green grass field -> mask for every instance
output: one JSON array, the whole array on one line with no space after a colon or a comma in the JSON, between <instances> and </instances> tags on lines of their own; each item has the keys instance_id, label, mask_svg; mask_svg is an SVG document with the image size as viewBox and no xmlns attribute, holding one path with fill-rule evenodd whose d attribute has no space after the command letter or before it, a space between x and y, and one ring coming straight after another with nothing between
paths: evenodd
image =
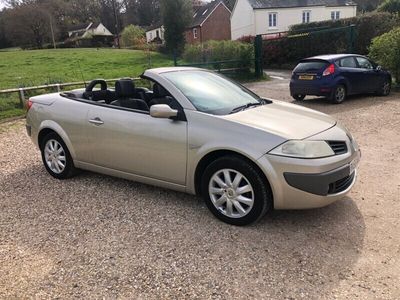
<instances>
[{"instance_id":1,"label":"green grass field","mask_svg":"<svg viewBox=\"0 0 400 300\"><path fill-rule=\"evenodd\" d=\"M152 67L173 66L173 61L169 58L159 53L130 50L105 49L61 49L55 50L13 51L0 51L0 90L46 84L84 81L89 81L93 79L100 78L108 79L126 77L137 77L145 70ZM21 115L23 111L18 107L19 102L17 93L10 95L0 95L0 119Z\"/></svg>"}]
</instances>

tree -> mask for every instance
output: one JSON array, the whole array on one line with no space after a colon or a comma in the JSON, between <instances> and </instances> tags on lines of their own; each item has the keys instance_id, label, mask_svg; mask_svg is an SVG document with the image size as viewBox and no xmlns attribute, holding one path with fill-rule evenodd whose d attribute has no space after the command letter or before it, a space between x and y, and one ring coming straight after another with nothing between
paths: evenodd
<instances>
[{"instance_id":1,"label":"tree","mask_svg":"<svg viewBox=\"0 0 400 300\"><path fill-rule=\"evenodd\" d=\"M400 11L400 0L387 0L383 2L378 8L379 11L393 13L399 13Z\"/></svg>"},{"instance_id":2,"label":"tree","mask_svg":"<svg viewBox=\"0 0 400 300\"><path fill-rule=\"evenodd\" d=\"M145 44L145 31L141 28L138 26L132 25L128 25L130 26L125 27L121 34L122 45L125 47L134 47L136 46Z\"/></svg>"},{"instance_id":3,"label":"tree","mask_svg":"<svg viewBox=\"0 0 400 300\"><path fill-rule=\"evenodd\" d=\"M169 52L172 53L181 54L184 48L185 44L185 36L184 34L192 19L192 5L190 0L161 0L161 10L163 22L165 28L165 32L164 36L166 41L166 46Z\"/></svg>"},{"instance_id":4,"label":"tree","mask_svg":"<svg viewBox=\"0 0 400 300\"><path fill-rule=\"evenodd\" d=\"M398 27L378 37L374 38L370 47L370 57L376 61L384 67L388 69L393 73L397 83L400 83L400 27Z\"/></svg>"},{"instance_id":5,"label":"tree","mask_svg":"<svg viewBox=\"0 0 400 300\"><path fill-rule=\"evenodd\" d=\"M6 36L16 46L20 45L25 46L35 45L38 48L42 48L44 43L51 41L51 31L50 26L51 16L46 8L42 5L35 3L28 3L26 4L21 4L13 8L6 11L5 19L4 23Z\"/></svg>"}]
</instances>

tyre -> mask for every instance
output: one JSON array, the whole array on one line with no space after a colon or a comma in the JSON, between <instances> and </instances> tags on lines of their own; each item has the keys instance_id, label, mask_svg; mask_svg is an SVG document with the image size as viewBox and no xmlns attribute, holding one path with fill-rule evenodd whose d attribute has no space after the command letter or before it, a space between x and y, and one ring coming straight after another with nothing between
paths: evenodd
<instances>
[{"instance_id":1,"label":"tyre","mask_svg":"<svg viewBox=\"0 0 400 300\"><path fill-rule=\"evenodd\" d=\"M306 95L298 94L294 95L292 95L293 99L297 101L303 101L305 99Z\"/></svg>"},{"instance_id":2,"label":"tyre","mask_svg":"<svg viewBox=\"0 0 400 300\"><path fill-rule=\"evenodd\" d=\"M268 183L253 165L240 157L232 156L226 156L218 159L210 164L206 169L202 178L201 192L208 208L217 218L229 224L240 226L248 225L257 221L265 215L272 205L272 193Z\"/></svg>"},{"instance_id":3,"label":"tyre","mask_svg":"<svg viewBox=\"0 0 400 300\"><path fill-rule=\"evenodd\" d=\"M389 79L385 79L385 80L382 84L379 91L378 90L378 95L383 96L388 96L390 94L391 90L391 81Z\"/></svg>"},{"instance_id":4,"label":"tyre","mask_svg":"<svg viewBox=\"0 0 400 300\"><path fill-rule=\"evenodd\" d=\"M73 160L67 147L62 139L57 134L53 132L45 136L41 142L40 146L43 164L50 175L58 179L65 179L73 177L78 172L74 165Z\"/></svg>"},{"instance_id":5,"label":"tyre","mask_svg":"<svg viewBox=\"0 0 400 300\"><path fill-rule=\"evenodd\" d=\"M343 102L346 98L346 89L344 85L338 85L334 90L330 98L331 102L336 103L334 104L339 104Z\"/></svg>"}]
</instances>

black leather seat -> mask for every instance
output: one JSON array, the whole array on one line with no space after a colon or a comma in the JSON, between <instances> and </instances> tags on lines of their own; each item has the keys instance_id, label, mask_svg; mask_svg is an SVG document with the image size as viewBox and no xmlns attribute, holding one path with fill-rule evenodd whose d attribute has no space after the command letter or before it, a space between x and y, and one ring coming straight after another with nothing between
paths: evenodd
<instances>
[{"instance_id":1,"label":"black leather seat","mask_svg":"<svg viewBox=\"0 0 400 300\"><path fill-rule=\"evenodd\" d=\"M133 81L129 79L123 79L116 82L115 87L115 91L117 100L113 101L110 105L118 106L126 108L141 110L145 111L149 111L149 107L144 100L136 98L138 96L136 91L135 86Z\"/></svg>"},{"instance_id":2,"label":"black leather seat","mask_svg":"<svg viewBox=\"0 0 400 300\"><path fill-rule=\"evenodd\" d=\"M153 99L149 102L149 106L160 104L166 104L170 106L171 106L172 102L172 99L169 92L160 85L157 83L156 82L153 86Z\"/></svg>"}]
</instances>

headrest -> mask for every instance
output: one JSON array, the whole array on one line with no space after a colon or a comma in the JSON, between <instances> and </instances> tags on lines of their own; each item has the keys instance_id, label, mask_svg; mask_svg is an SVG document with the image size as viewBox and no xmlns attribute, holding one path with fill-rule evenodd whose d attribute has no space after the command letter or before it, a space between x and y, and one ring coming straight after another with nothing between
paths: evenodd
<instances>
[{"instance_id":1,"label":"headrest","mask_svg":"<svg viewBox=\"0 0 400 300\"><path fill-rule=\"evenodd\" d=\"M155 98L160 98L165 97L170 95L167 90L162 87L162 86L157 83L156 82L153 86L154 99Z\"/></svg>"},{"instance_id":2,"label":"headrest","mask_svg":"<svg viewBox=\"0 0 400 300\"><path fill-rule=\"evenodd\" d=\"M88 86L87 86L85 91L87 92L91 92L94 88L96 85L100 84L101 86L101 90L107 90L107 84L105 80L100 79L96 79L96 80L91 81Z\"/></svg>"},{"instance_id":3,"label":"headrest","mask_svg":"<svg viewBox=\"0 0 400 300\"><path fill-rule=\"evenodd\" d=\"M122 80L118 80L115 84L115 90L117 98L134 98L135 94L135 87L134 82L130 79L120 79Z\"/></svg>"}]
</instances>

